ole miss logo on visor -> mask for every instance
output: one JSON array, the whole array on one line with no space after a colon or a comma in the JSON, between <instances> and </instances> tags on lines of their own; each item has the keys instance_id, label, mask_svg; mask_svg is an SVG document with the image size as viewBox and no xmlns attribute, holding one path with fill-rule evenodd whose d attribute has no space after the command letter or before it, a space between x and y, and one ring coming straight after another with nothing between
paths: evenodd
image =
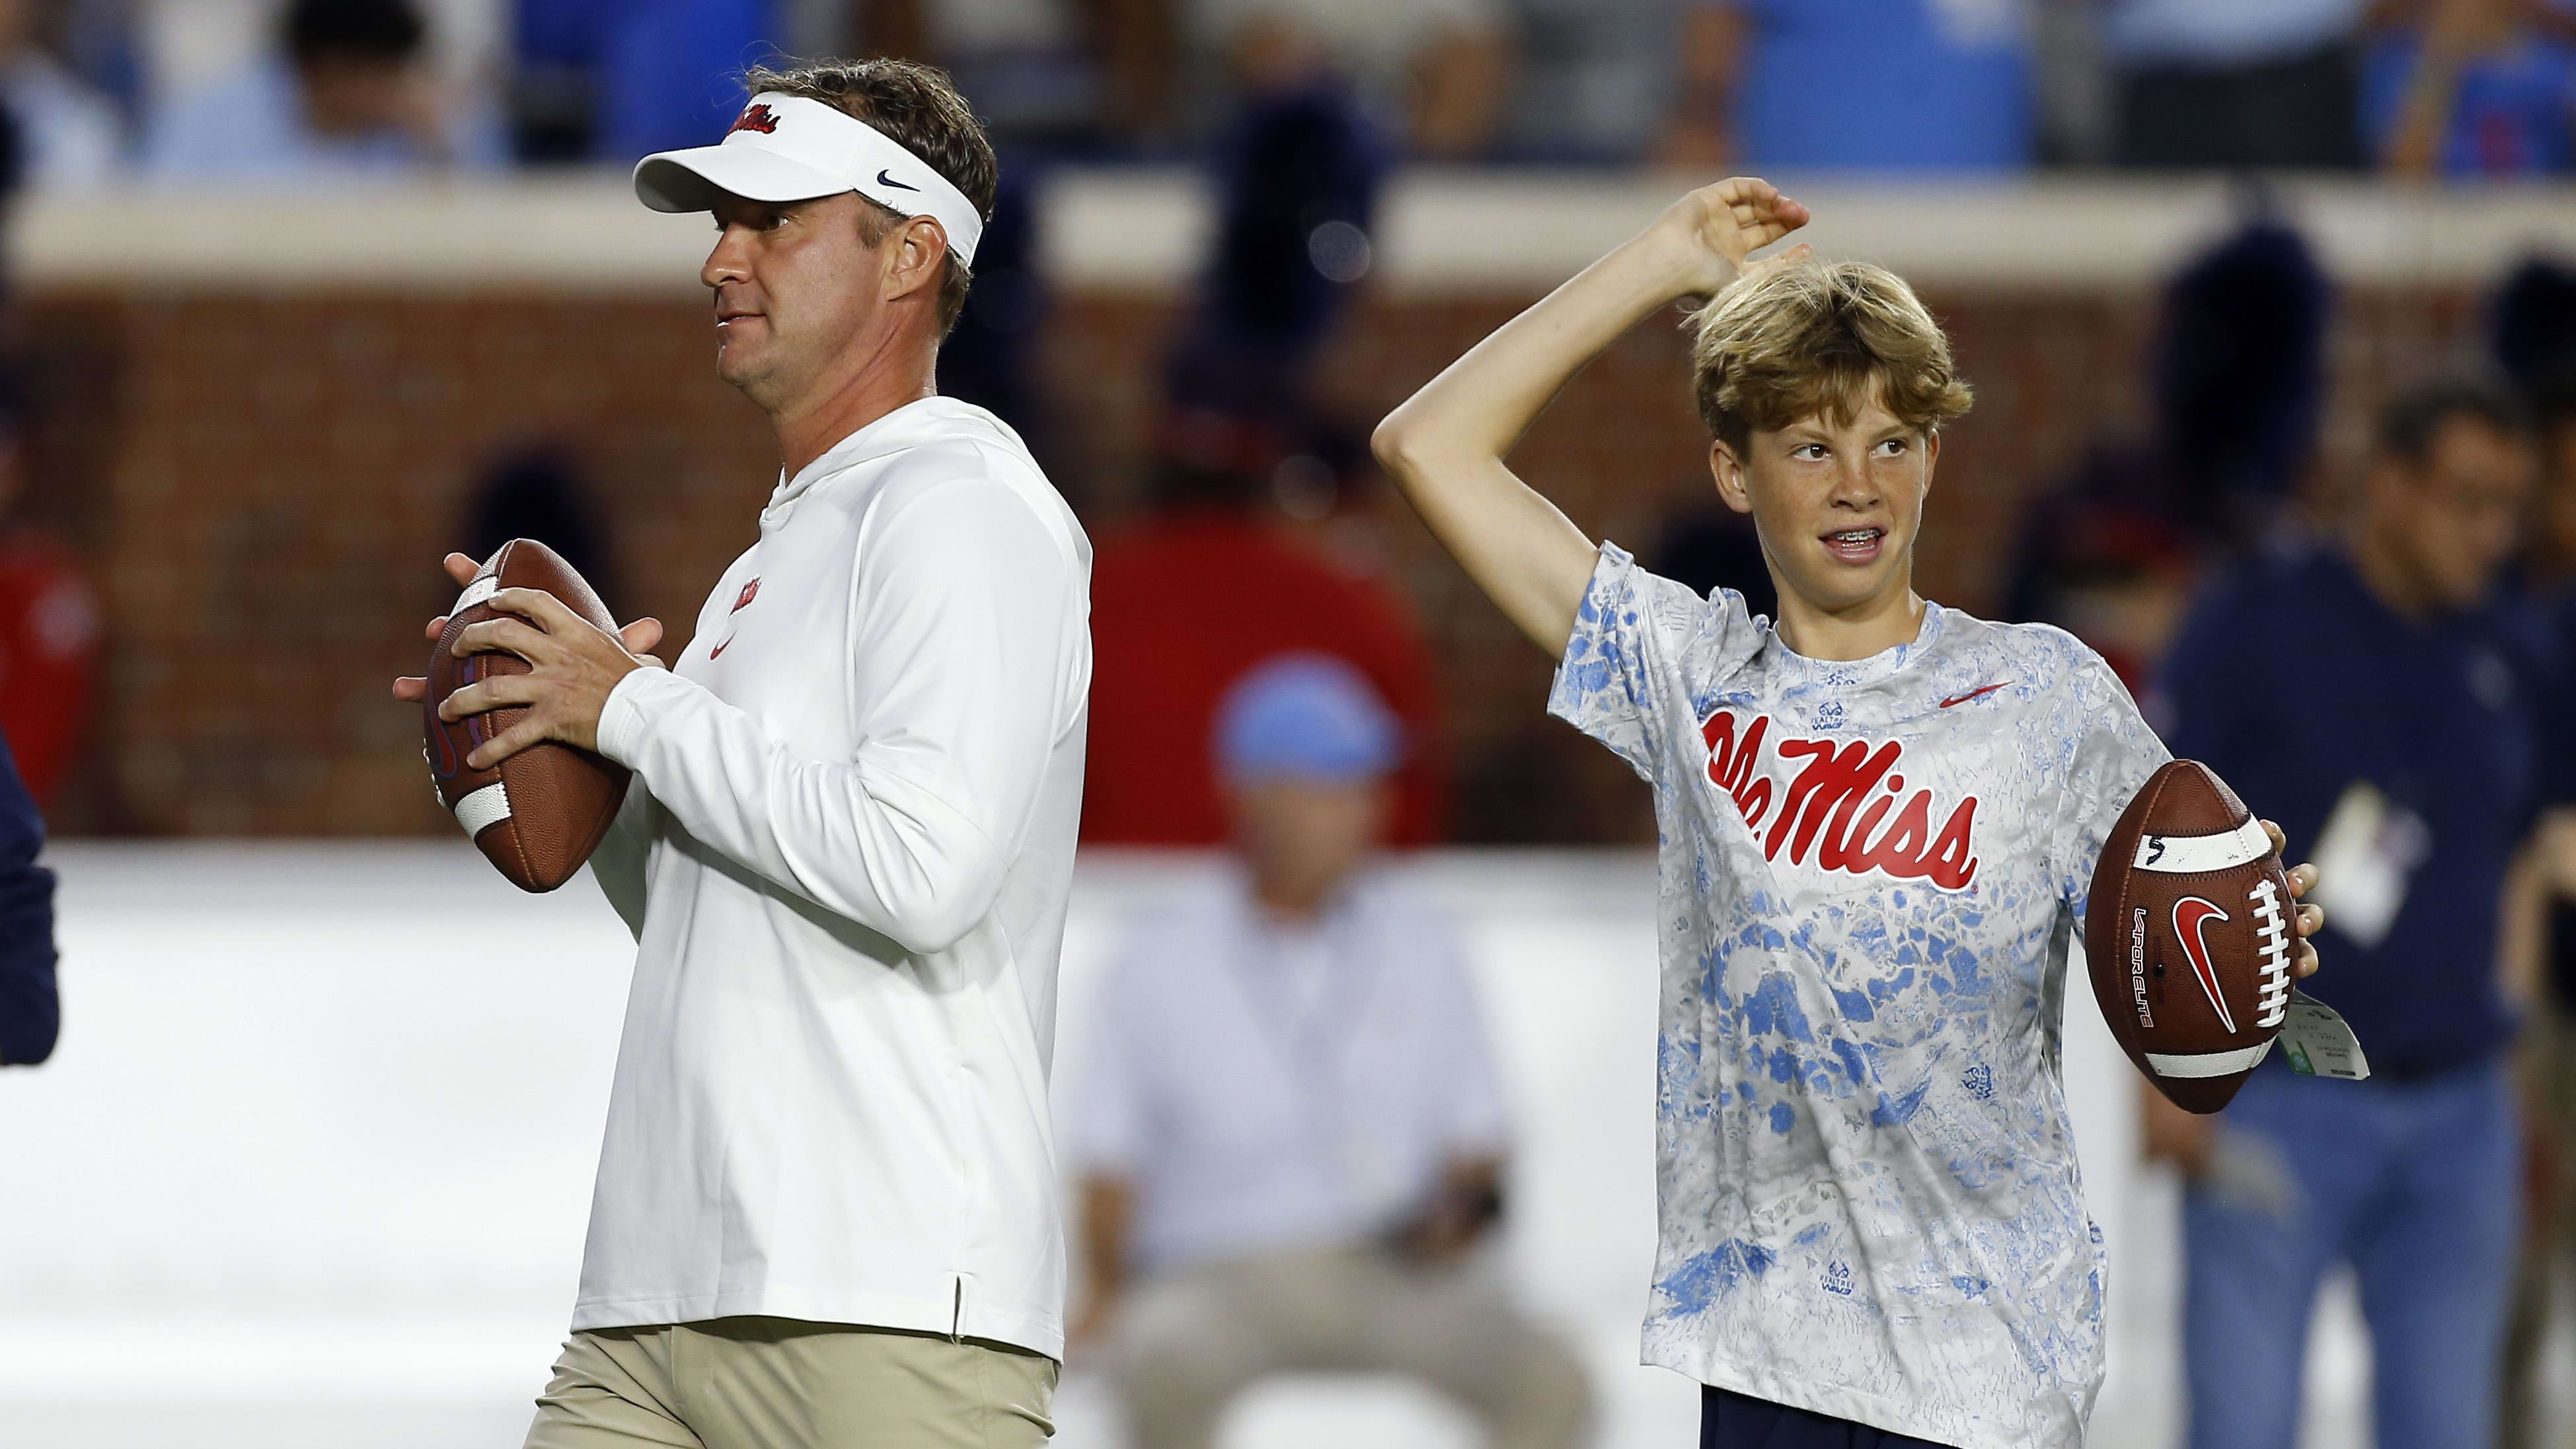
<instances>
[{"instance_id":1,"label":"ole miss logo on visor","mask_svg":"<svg viewBox=\"0 0 2576 1449\"><path fill-rule=\"evenodd\" d=\"M728 130L728 135L736 131L750 130L764 134L775 133L779 121L768 104L753 104L744 111Z\"/></svg>"}]
</instances>

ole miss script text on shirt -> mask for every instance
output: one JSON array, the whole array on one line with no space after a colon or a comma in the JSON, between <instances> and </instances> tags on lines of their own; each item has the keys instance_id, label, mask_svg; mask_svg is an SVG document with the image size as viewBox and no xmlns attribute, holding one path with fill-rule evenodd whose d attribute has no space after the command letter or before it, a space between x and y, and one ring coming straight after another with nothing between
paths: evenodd
<instances>
[{"instance_id":1,"label":"ole miss script text on shirt","mask_svg":"<svg viewBox=\"0 0 2576 1449\"><path fill-rule=\"evenodd\" d=\"M1766 858L1777 863L1785 848L1791 864L1806 865L1812 848L1816 868L1862 874L1875 870L1897 879L1925 879L1944 889L1963 889L1974 880L1978 863L1972 849L1977 797L1962 797L1935 832L1932 822L1939 808L1931 789L1918 788L1907 794L1900 742L1789 738L1770 743L1771 716L1755 715L1747 724L1734 711L1719 709L1700 726L1709 749L1707 778L1732 798L1747 827L1760 834ZM1780 790L1773 766L1787 779ZM1768 744L1774 759L1763 759Z\"/></svg>"}]
</instances>

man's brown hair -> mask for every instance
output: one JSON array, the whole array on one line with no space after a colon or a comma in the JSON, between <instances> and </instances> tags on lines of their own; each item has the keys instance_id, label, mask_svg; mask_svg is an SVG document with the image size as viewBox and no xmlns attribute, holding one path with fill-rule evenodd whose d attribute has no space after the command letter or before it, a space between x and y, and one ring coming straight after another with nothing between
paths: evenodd
<instances>
[{"instance_id":1,"label":"man's brown hair","mask_svg":"<svg viewBox=\"0 0 2576 1449\"><path fill-rule=\"evenodd\" d=\"M1694 314L1693 383L1698 412L1713 436L1741 454L1754 430L1777 431L1818 413L1843 426L1875 399L1902 423L1930 432L1969 411L1972 390L1956 374L1946 336L1907 284L1889 271L1869 264L1805 259L1743 277Z\"/></svg>"},{"instance_id":2,"label":"man's brown hair","mask_svg":"<svg viewBox=\"0 0 2576 1449\"><path fill-rule=\"evenodd\" d=\"M750 93L777 92L824 102L877 129L913 153L962 192L985 222L992 220L999 169L989 138L945 72L935 67L905 60L883 59L795 61L750 67L741 79ZM961 314L972 279L970 268L952 249L946 256L937 307L943 336ZM862 194L866 243L876 245L903 216Z\"/></svg>"}]
</instances>

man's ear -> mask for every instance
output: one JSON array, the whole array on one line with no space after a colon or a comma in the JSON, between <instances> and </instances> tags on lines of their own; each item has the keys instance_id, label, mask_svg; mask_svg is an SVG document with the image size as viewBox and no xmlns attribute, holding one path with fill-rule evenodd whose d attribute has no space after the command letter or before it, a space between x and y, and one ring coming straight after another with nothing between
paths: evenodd
<instances>
[{"instance_id":1,"label":"man's ear","mask_svg":"<svg viewBox=\"0 0 2576 1449\"><path fill-rule=\"evenodd\" d=\"M1928 494L1939 460L1942 447L1942 435L1937 428L1927 427L1923 432L1922 445L1925 459L1924 476L1925 490Z\"/></svg>"},{"instance_id":2,"label":"man's ear","mask_svg":"<svg viewBox=\"0 0 2576 1449\"><path fill-rule=\"evenodd\" d=\"M1752 509L1741 460L1731 446L1723 440L1714 440L1710 452L1710 465L1719 496L1729 509L1740 514L1750 514Z\"/></svg>"},{"instance_id":3,"label":"man's ear","mask_svg":"<svg viewBox=\"0 0 2576 1449\"><path fill-rule=\"evenodd\" d=\"M940 284L941 266L948 253L945 231L934 219L925 215L903 220L888 243L892 249L890 263L882 274L881 297L888 302Z\"/></svg>"}]
</instances>

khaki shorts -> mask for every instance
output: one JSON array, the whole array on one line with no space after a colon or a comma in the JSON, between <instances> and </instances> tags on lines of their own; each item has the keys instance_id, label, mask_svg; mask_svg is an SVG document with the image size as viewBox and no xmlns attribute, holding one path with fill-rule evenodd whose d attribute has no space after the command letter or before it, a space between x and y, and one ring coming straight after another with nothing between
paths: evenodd
<instances>
[{"instance_id":1,"label":"khaki shorts","mask_svg":"<svg viewBox=\"0 0 2576 1449\"><path fill-rule=\"evenodd\" d=\"M735 1317L700 1323L584 1331L567 1341L526 1440L526 1449L630 1449L642 1445L703 1449L1029 1449L1052 1437L1051 1402L1059 1371L1056 1362L1032 1351L978 1340L763 1317Z\"/></svg>"}]
</instances>

